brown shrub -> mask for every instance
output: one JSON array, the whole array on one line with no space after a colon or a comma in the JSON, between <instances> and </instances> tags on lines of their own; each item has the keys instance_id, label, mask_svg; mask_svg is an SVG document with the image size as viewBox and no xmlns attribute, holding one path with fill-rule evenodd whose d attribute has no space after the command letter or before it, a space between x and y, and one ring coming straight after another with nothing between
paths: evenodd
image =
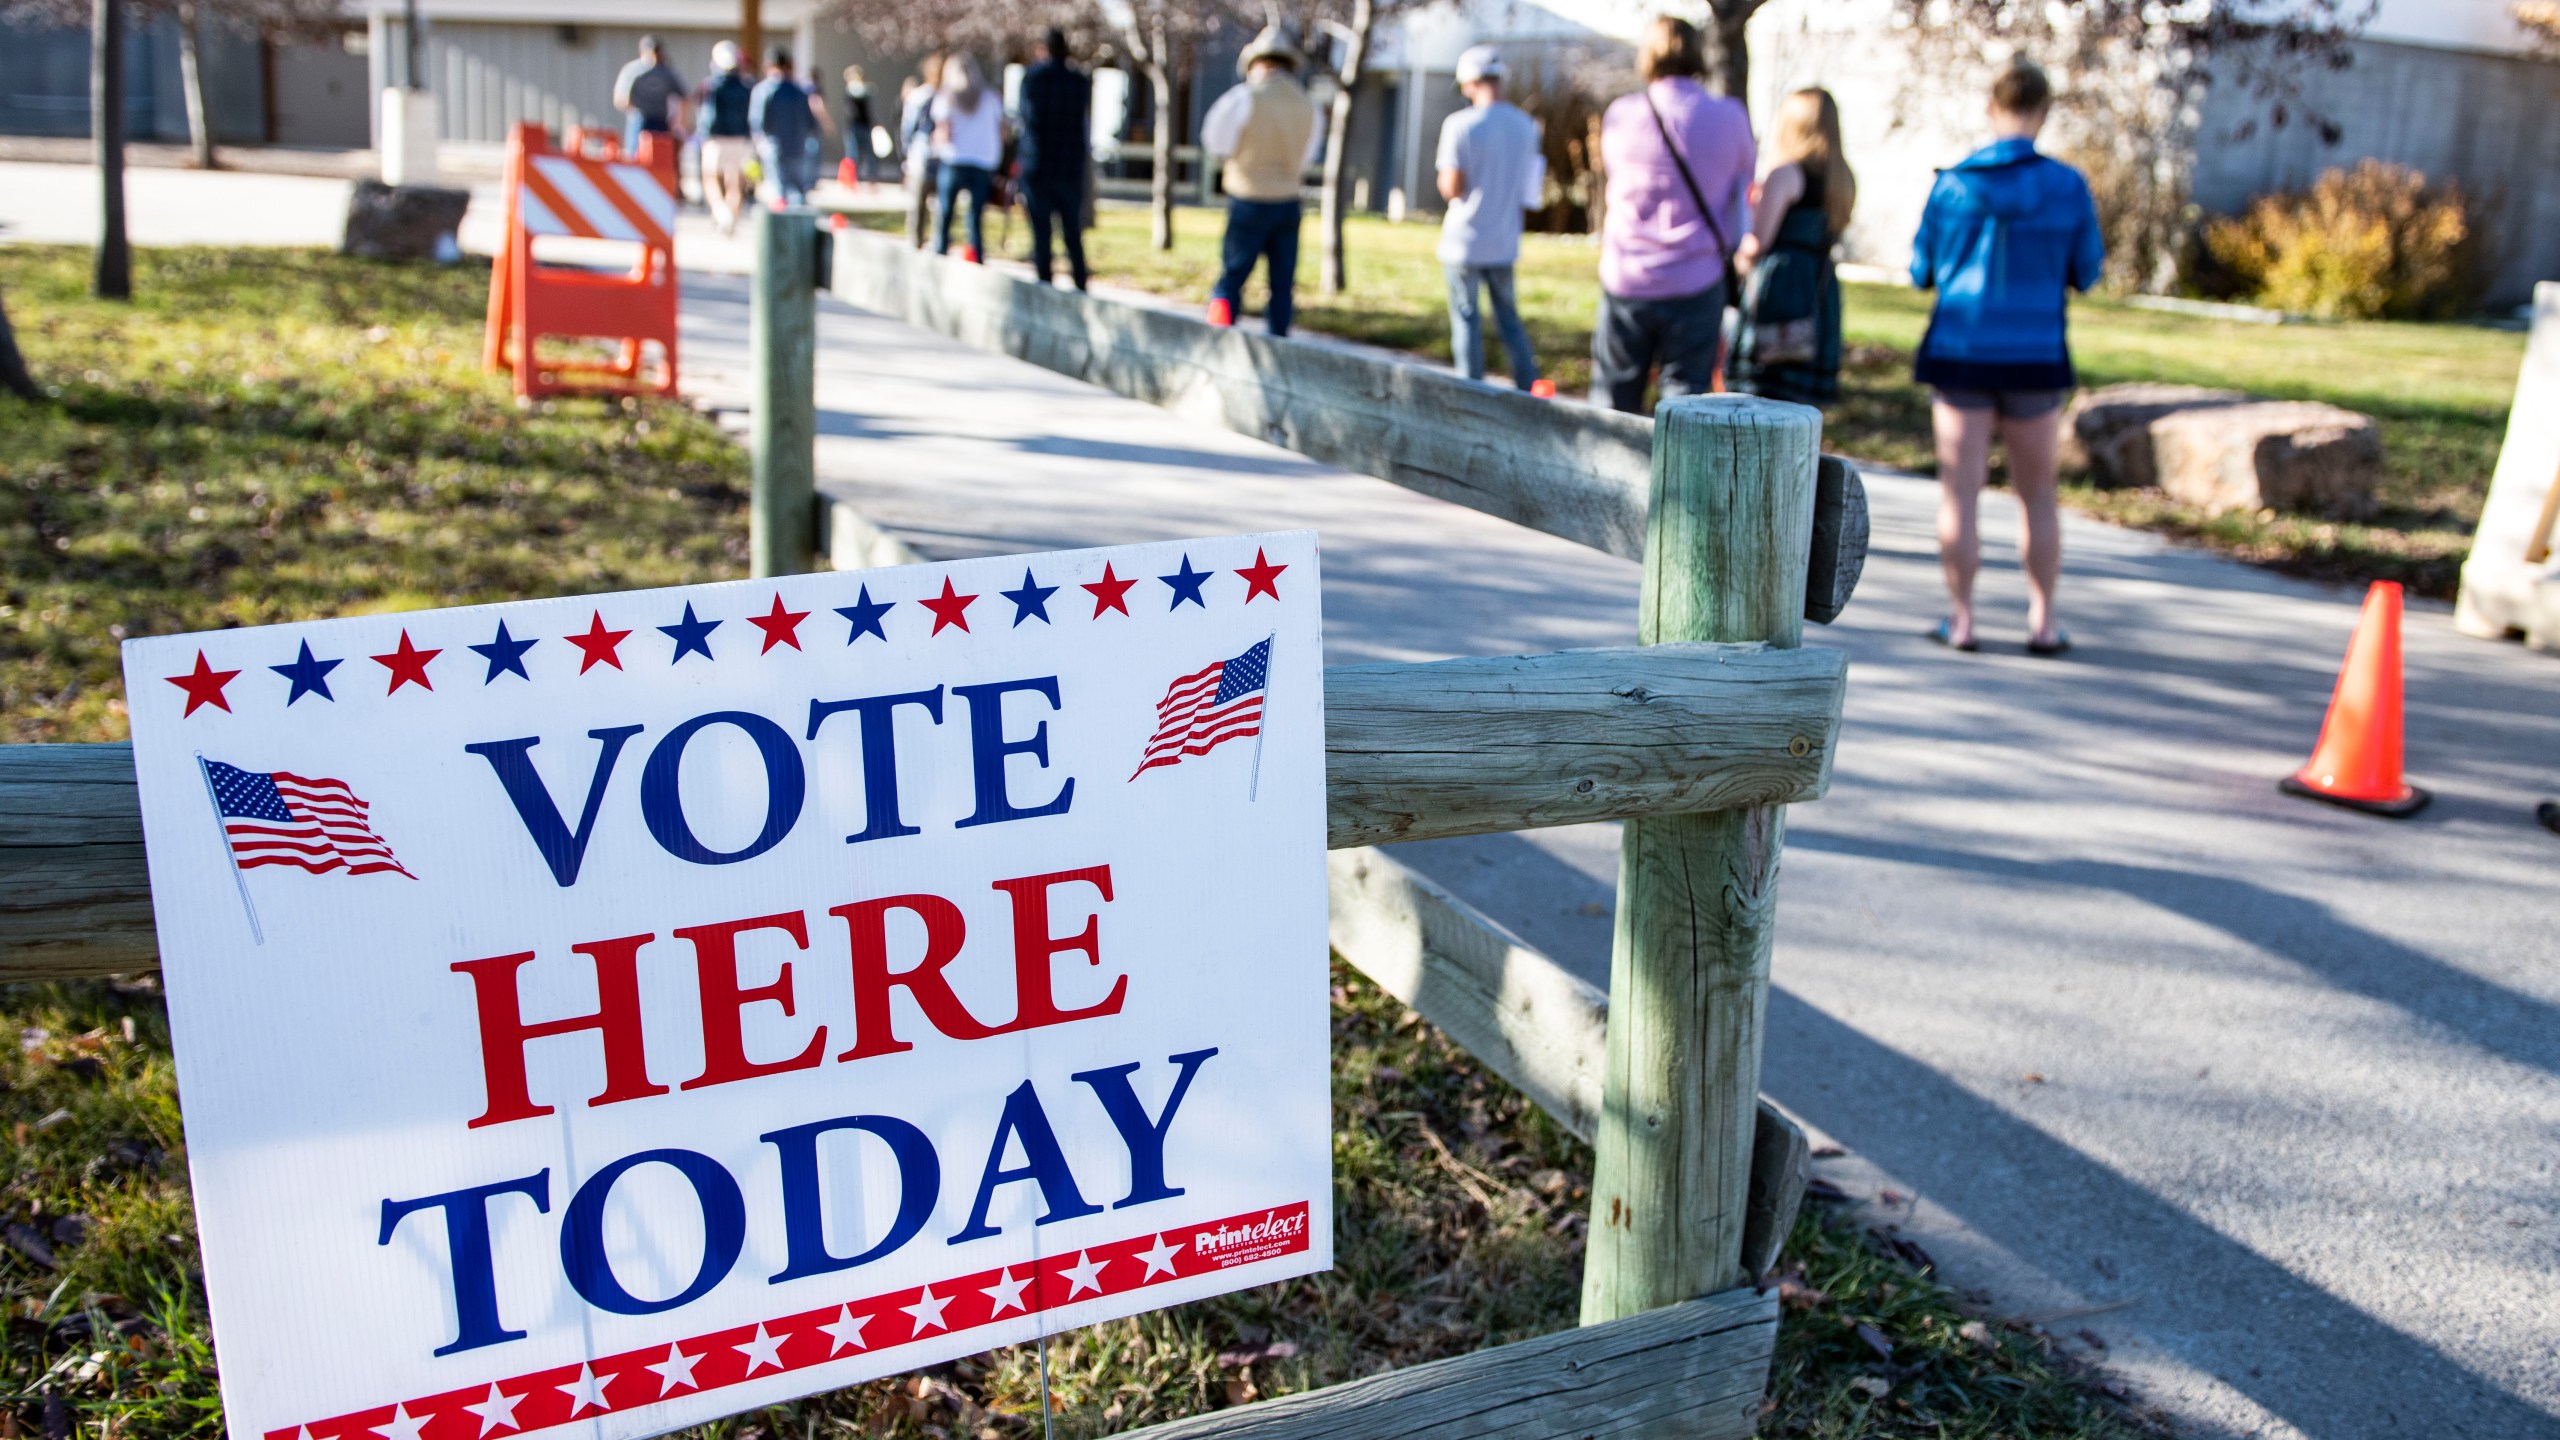
<instances>
[{"instance_id":1,"label":"brown shrub","mask_svg":"<svg viewBox=\"0 0 2560 1440\"><path fill-rule=\"evenodd\" d=\"M2261 196L2244 214L2208 223L2202 239L2209 254L2263 305L2330 319L2439 318L2463 313L2476 304L2486 271L2483 228L2466 194L2453 182L2434 184L2414 169L2367 158L2350 171L2333 167L2307 190Z\"/></svg>"}]
</instances>

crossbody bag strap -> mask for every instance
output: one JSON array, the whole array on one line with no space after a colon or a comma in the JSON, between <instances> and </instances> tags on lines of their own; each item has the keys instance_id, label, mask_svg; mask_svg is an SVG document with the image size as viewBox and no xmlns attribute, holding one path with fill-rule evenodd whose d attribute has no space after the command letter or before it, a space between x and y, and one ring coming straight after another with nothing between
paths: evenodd
<instances>
[{"instance_id":1,"label":"crossbody bag strap","mask_svg":"<svg viewBox=\"0 0 2560 1440\"><path fill-rule=\"evenodd\" d=\"M1721 258L1730 263L1733 258L1733 251L1712 209L1707 203L1692 173L1670 131L1648 83L1643 92L1647 105L1661 137L1688 191L1719 246Z\"/></svg>"}]
</instances>

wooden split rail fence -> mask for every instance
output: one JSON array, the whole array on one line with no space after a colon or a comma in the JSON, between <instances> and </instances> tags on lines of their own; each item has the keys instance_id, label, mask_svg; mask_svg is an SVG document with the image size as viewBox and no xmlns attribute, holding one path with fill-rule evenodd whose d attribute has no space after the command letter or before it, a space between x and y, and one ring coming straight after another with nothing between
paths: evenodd
<instances>
[{"instance_id":1,"label":"wooden split rail fence","mask_svg":"<svg viewBox=\"0 0 2560 1440\"><path fill-rule=\"evenodd\" d=\"M1804 1137L1756 1097L1784 808L1827 789L1846 681L1840 652L1800 646L1802 619L1835 615L1854 584L1866 537L1854 472L1818 453L1817 411L1736 396L1673 401L1651 424L1528 400L1408 367L1216 330L1170 315L1070 297L884 243L839 247L835 288L955 334L996 323L965 303L1036 320L1026 341L1063 367L1236 428L1262 423L1283 444L1645 563L1638 646L1533 656L1331 668L1325 695L1333 944L1596 1147L1581 1328L1149 1429L1148 1440L1478 1437L1747 1437L1755 1428L1775 1341L1776 1300L1747 1283L1775 1257L1803 1188ZM156 947L130 750L122 745L0 746L0 982L105 976L152 968ZM1611 985L1604 995L1375 848L1375 844L1607 820L1625 821ZM833 549L891 562L904 547L839 507ZM758 457L759 507L808 506L771 454ZM858 276L865 259L898 269L908 288L894 298ZM1640 487L1626 469L1639 442L1646 462ZM770 330L807 345L813 326Z\"/></svg>"}]
</instances>

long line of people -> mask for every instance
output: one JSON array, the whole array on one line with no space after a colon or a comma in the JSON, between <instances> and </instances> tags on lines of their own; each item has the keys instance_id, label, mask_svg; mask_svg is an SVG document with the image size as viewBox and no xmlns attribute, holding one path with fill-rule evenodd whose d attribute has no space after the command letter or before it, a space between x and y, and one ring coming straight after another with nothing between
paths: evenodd
<instances>
[{"instance_id":1,"label":"long line of people","mask_svg":"<svg viewBox=\"0 0 2560 1440\"><path fill-rule=\"evenodd\" d=\"M1836 98L1821 88L1797 89L1779 102L1765 156L1742 102L1712 92L1700 33L1689 21L1660 15L1645 26L1635 52L1637 87L1605 108L1598 147L1603 184L1589 402L1640 413L1650 400L1727 389L1824 407L1838 399L1843 352L1842 294L1834 260L1858 201ZM2030 654L2061 655L2071 644L2056 615L2061 544L2055 494L2059 417L2075 381L2065 331L2066 295L2098 280L2104 254L2092 194L2080 173L2035 148L2054 97L2045 73L2022 58L1997 75L1985 113L1992 142L1938 174L1912 247L1911 281L1937 295L1912 378L1930 389L1942 500L1938 528L1950 609L1930 637L1958 651L1976 650L1972 590L1980 559L1975 512L1997 438L2021 509L2021 552L2030 587ZM963 258L985 257L984 210L1018 180L1039 280L1052 282L1054 237L1077 289L1085 289L1092 82L1052 28L1008 104L967 51L936 52L901 88L898 132L909 190L908 239L947 254L964 207ZM1507 67L1498 48L1480 44L1461 54L1455 79L1467 103L1444 121L1433 156L1454 364L1472 380L1485 377L1490 327L1519 389L1551 396L1519 309L1516 270L1526 215L1547 203L1544 143L1536 120L1505 98ZM1292 324L1304 177L1320 151L1320 116L1301 78L1307 60L1277 24L1243 49L1236 84L1209 105L1200 132L1228 200L1220 268L1206 307L1212 325L1236 324L1253 271L1265 271L1267 331L1285 337ZM733 177L749 146L786 201L805 198L828 109L777 50L763 82L744 95L733 48L692 100L707 118L705 186L717 167L724 224L741 203ZM617 85L636 131L666 124L652 116L681 105L645 52Z\"/></svg>"}]
</instances>

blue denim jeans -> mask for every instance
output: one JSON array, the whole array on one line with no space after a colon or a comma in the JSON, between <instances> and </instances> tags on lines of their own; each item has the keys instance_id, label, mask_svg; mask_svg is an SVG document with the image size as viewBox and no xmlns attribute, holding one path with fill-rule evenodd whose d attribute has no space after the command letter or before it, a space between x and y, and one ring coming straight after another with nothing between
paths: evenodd
<instances>
[{"instance_id":1,"label":"blue denim jeans","mask_svg":"<svg viewBox=\"0 0 2560 1440\"><path fill-rule=\"evenodd\" d=\"M1461 372L1474 381L1483 379L1486 366L1485 334L1479 292L1488 296L1517 388L1527 391L1540 377L1532 347L1516 306L1513 266L1484 266L1444 263L1452 328L1453 357Z\"/></svg>"},{"instance_id":2,"label":"blue denim jeans","mask_svg":"<svg viewBox=\"0 0 2560 1440\"><path fill-rule=\"evenodd\" d=\"M813 146L804 146L796 153L786 154L781 146L769 139L757 143L759 158L767 183L785 206L801 206L807 203L809 191L815 185L817 165Z\"/></svg>"},{"instance_id":3,"label":"blue denim jeans","mask_svg":"<svg viewBox=\"0 0 2560 1440\"><path fill-rule=\"evenodd\" d=\"M993 186L993 173L985 167L946 161L940 165L937 181L938 218L935 254L948 254L955 200L964 193L969 199L966 224L966 243L981 259L985 257L983 211Z\"/></svg>"},{"instance_id":4,"label":"blue denim jeans","mask_svg":"<svg viewBox=\"0 0 2560 1440\"><path fill-rule=\"evenodd\" d=\"M1234 313L1242 315L1242 290L1257 261L1266 259L1270 298L1265 314L1268 331L1272 336L1286 336L1293 316L1294 282L1303 206L1297 199L1272 202L1231 199L1222 247L1223 271L1211 295L1228 301Z\"/></svg>"}]
</instances>

